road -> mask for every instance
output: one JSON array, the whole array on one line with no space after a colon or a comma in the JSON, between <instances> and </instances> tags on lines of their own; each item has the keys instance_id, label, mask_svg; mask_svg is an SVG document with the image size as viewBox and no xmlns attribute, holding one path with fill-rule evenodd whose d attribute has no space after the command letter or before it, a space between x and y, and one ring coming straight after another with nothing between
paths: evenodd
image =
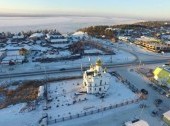
<instances>
[{"instance_id":1,"label":"road","mask_svg":"<svg viewBox=\"0 0 170 126\"><path fill-rule=\"evenodd\" d=\"M30 76L42 75L47 74L52 74L61 73L74 72L81 71L81 68L79 67L75 68L61 69L63 70L59 69L51 70L41 71L27 72L23 73L7 74L2 74L0 75L0 79L11 78L19 77ZM104 65L108 68L115 68L128 66L132 66L139 65L139 63L146 64L153 64L164 63L169 61L169 59L164 59L160 60L151 60L145 61L139 62L141 61L136 61L131 63L127 63L115 64L110 64ZM84 67L84 69L90 68L88 67Z\"/></svg>"}]
</instances>

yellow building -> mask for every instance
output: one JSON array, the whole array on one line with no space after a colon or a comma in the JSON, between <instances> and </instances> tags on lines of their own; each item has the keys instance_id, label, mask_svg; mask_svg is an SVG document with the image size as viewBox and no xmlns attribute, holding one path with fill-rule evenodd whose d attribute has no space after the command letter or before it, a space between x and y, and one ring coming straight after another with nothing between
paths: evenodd
<instances>
[{"instance_id":1,"label":"yellow building","mask_svg":"<svg viewBox=\"0 0 170 126\"><path fill-rule=\"evenodd\" d=\"M158 67L153 71L154 77L154 79L157 80L160 85L164 85L170 87L170 66L169 68L167 67Z\"/></svg>"},{"instance_id":2,"label":"yellow building","mask_svg":"<svg viewBox=\"0 0 170 126\"><path fill-rule=\"evenodd\" d=\"M170 126L170 111L168 111L163 114L163 119L165 123L169 126Z\"/></svg>"}]
</instances>

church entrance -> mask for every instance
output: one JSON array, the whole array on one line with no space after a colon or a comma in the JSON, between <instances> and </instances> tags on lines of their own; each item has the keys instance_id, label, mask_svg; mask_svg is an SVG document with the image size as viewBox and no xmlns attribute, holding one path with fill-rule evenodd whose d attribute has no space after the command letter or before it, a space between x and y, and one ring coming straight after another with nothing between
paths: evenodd
<instances>
[{"instance_id":1,"label":"church entrance","mask_svg":"<svg viewBox=\"0 0 170 126\"><path fill-rule=\"evenodd\" d=\"M101 88L99 88L99 91L101 91Z\"/></svg>"}]
</instances>

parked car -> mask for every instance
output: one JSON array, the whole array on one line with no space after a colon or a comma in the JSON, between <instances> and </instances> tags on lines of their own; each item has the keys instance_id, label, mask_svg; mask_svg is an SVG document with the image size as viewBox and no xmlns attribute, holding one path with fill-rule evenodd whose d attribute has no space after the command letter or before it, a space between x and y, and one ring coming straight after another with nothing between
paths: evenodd
<instances>
[{"instance_id":1,"label":"parked car","mask_svg":"<svg viewBox=\"0 0 170 126\"><path fill-rule=\"evenodd\" d=\"M157 86L153 86L153 89L156 90L159 88Z\"/></svg>"},{"instance_id":2,"label":"parked car","mask_svg":"<svg viewBox=\"0 0 170 126\"><path fill-rule=\"evenodd\" d=\"M157 110L153 110L151 113L151 117L152 116L154 117L158 115L158 111Z\"/></svg>"},{"instance_id":3,"label":"parked car","mask_svg":"<svg viewBox=\"0 0 170 126\"><path fill-rule=\"evenodd\" d=\"M148 85L152 87L154 85L152 83L148 83Z\"/></svg>"},{"instance_id":4,"label":"parked car","mask_svg":"<svg viewBox=\"0 0 170 126\"><path fill-rule=\"evenodd\" d=\"M146 95L148 95L148 91L145 89L141 89L141 92Z\"/></svg>"},{"instance_id":5,"label":"parked car","mask_svg":"<svg viewBox=\"0 0 170 126\"><path fill-rule=\"evenodd\" d=\"M67 70L64 68L60 68L62 69L58 69L61 71Z\"/></svg>"},{"instance_id":6,"label":"parked car","mask_svg":"<svg viewBox=\"0 0 170 126\"><path fill-rule=\"evenodd\" d=\"M47 106L43 106L43 110L48 110Z\"/></svg>"},{"instance_id":7,"label":"parked car","mask_svg":"<svg viewBox=\"0 0 170 126\"><path fill-rule=\"evenodd\" d=\"M142 108L146 108L148 106L145 104L140 104L139 107Z\"/></svg>"},{"instance_id":8,"label":"parked car","mask_svg":"<svg viewBox=\"0 0 170 126\"><path fill-rule=\"evenodd\" d=\"M157 107L158 106L163 102L161 99L155 99L154 103Z\"/></svg>"},{"instance_id":9,"label":"parked car","mask_svg":"<svg viewBox=\"0 0 170 126\"><path fill-rule=\"evenodd\" d=\"M162 90L159 92L161 95L165 95L166 93L166 92Z\"/></svg>"}]
</instances>

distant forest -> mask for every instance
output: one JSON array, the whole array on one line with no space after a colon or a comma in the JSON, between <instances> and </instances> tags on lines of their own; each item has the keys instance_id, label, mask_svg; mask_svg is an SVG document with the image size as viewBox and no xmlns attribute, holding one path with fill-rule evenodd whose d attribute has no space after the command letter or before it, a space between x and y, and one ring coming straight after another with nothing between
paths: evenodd
<instances>
[{"instance_id":1,"label":"distant forest","mask_svg":"<svg viewBox=\"0 0 170 126\"><path fill-rule=\"evenodd\" d=\"M133 24L125 24L121 25L105 26L93 26L85 28L79 29L80 31L87 32L89 35L94 36L98 38L103 38L101 37L105 36L105 38L110 39L115 38L117 34L117 31L112 29L116 28L114 29L118 28L122 30L127 29L133 29L137 30L143 28L147 28L149 29L162 27L167 26L165 27L170 27L170 21L149 21L147 22L140 22Z\"/></svg>"}]
</instances>

